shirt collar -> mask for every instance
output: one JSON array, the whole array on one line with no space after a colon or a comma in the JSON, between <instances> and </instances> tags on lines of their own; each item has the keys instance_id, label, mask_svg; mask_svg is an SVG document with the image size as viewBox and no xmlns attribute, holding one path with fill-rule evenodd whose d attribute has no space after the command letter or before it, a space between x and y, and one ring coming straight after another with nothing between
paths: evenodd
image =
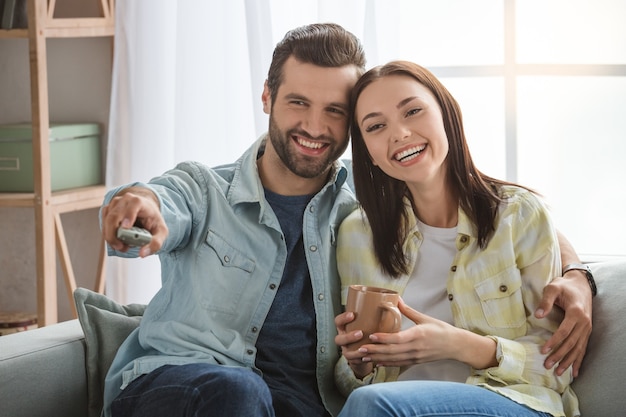
<instances>
[{"instance_id":1,"label":"shirt collar","mask_svg":"<svg viewBox=\"0 0 626 417\"><path fill-rule=\"evenodd\" d=\"M475 238L477 237L477 232L475 228L467 215L459 206L458 211L458 217L457 230L459 234L466 235ZM404 202L407 213L409 233L407 235L407 239L414 235L415 235L421 238L421 234L418 228L417 220L410 201L408 197L404 197Z\"/></svg>"}]
</instances>

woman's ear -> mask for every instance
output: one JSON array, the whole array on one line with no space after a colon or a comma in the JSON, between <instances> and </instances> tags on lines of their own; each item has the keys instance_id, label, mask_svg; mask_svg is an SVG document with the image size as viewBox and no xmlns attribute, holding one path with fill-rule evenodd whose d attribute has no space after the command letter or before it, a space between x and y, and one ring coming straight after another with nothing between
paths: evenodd
<instances>
[{"instance_id":1,"label":"woman's ear","mask_svg":"<svg viewBox=\"0 0 626 417\"><path fill-rule=\"evenodd\" d=\"M267 81L267 79L264 84L264 87L262 95L263 110L266 114L270 114L271 108L271 96Z\"/></svg>"}]
</instances>

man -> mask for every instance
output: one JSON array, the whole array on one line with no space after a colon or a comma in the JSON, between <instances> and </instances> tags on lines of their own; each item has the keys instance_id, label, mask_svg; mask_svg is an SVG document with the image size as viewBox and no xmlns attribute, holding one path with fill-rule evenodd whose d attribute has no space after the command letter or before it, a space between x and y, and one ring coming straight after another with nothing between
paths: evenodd
<instances>
[{"instance_id":1,"label":"man","mask_svg":"<svg viewBox=\"0 0 626 417\"><path fill-rule=\"evenodd\" d=\"M276 48L262 96L264 111L270 115L269 131L233 164L211 169L196 163L184 163L148 183L122 187L108 193L101 212L104 237L115 254L123 256L144 256L158 252L162 265L162 287L148 306L139 329L133 332L120 348L105 382L105 416L336 416L343 403L333 384L333 368L338 358L333 317L340 312L339 288L335 256L335 235L340 222L357 205L347 182L347 168L337 160L348 145L349 94L366 64L360 40L336 24L313 24L290 31ZM557 361L569 352L582 351L573 355L570 364L584 353L588 335L579 328L590 327L590 296L577 295L582 277L572 281L577 285L565 285L557 279L542 307L548 311L557 296L572 318L565 320L563 332L554 344L571 345L556 357ZM139 250L131 250L115 236L118 227L128 228L136 224L151 231L153 240Z\"/></svg>"}]
</instances>

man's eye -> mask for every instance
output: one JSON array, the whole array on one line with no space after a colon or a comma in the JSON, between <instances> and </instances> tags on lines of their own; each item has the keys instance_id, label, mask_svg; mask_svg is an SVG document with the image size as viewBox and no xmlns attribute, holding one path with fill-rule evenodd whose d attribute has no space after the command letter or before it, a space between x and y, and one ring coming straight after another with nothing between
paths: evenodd
<instances>
[{"instance_id":1,"label":"man's eye","mask_svg":"<svg viewBox=\"0 0 626 417\"><path fill-rule=\"evenodd\" d=\"M340 115L346 115L346 113L343 109L337 108L330 108L327 110L331 113L337 114Z\"/></svg>"}]
</instances>

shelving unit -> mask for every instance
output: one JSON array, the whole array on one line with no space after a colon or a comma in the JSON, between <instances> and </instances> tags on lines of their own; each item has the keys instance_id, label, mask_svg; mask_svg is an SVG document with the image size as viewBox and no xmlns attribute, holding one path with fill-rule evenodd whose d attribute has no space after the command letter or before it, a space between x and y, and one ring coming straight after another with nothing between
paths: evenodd
<instances>
[{"instance_id":1,"label":"shelving unit","mask_svg":"<svg viewBox=\"0 0 626 417\"><path fill-rule=\"evenodd\" d=\"M57 249L65 281L66 290L75 316L76 314L72 295L76 284L60 214L99 207L104 197L105 185L99 185L55 192L51 192L49 134L49 115L47 58L46 39L55 38L114 37L115 0L98 0L102 17L59 18L55 17L56 0L27 0L28 16L28 29L0 30L0 38L27 38L29 42L30 79L31 87L31 121L33 128L34 193L0 193L0 207L33 207L35 218L36 267L37 281L37 314L39 327L58 322L56 262ZM95 290L102 293L104 289L104 269L105 247L102 241L95 281Z\"/></svg>"}]
</instances>

